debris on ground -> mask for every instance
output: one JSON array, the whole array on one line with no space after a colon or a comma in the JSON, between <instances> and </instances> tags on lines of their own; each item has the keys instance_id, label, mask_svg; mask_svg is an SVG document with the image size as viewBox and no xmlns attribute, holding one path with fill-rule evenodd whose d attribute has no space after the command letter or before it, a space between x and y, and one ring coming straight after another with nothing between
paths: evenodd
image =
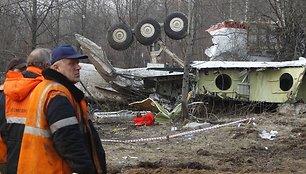
<instances>
[{"instance_id":1,"label":"debris on ground","mask_svg":"<svg viewBox=\"0 0 306 174\"><path fill-rule=\"evenodd\" d=\"M294 116L288 115L281 115L277 113L263 113L259 114L239 115L226 116L216 115L220 123L227 123L244 118L255 118L251 122L247 121L240 124L230 125L197 133L191 133L175 138L170 138L160 141L145 141L116 143L112 142L102 142L106 152L107 164L110 174L135 174L142 173L151 174L190 173L203 174L212 173L225 174L241 173L264 174L271 174L306 173L306 130L305 126L306 120L306 115L302 114ZM135 139L142 140L146 138L163 137L163 136L179 134L185 132L182 128L187 123L168 123L151 126L136 126L127 121L120 123L96 124L102 139L123 140L131 140ZM272 141L268 141L259 136L264 129L269 133L273 133L277 130L276 138ZM209 128L219 124L211 124Z\"/></svg>"}]
</instances>

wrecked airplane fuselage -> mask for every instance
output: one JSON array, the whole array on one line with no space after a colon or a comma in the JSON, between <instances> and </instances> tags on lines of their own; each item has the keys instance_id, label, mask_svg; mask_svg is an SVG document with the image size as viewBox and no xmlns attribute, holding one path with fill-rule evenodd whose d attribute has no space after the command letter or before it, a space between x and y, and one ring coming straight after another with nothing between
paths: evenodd
<instances>
[{"instance_id":1,"label":"wrecked airplane fuselage","mask_svg":"<svg viewBox=\"0 0 306 174\"><path fill-rule=\"evenodd\" d=\"M280 62L261 62L239 61L194 61L191 65L191 69L196 78L194 92L197 95L216 96L223 99L231 99L243 101L265 102L272 103L280 103L302 101L306 101L306 94L303 90L306 86L305 70L306 66L306 58L300 58L300 60ZM181 94L183 72L175 71L165 68L142 68L122 69L113 67L102 49L90 40L80 35L75 35L85 54L89 56L89 60L94 68L95 73L100 75L102 82L99 84L107 84L105 88L97 83L99 77L88 75L86 77L88 81L92 80L94 85L93 89L100 91L101 96L105 95L106 91L111 95L98 98L98 100L117 101L124 103L131 101L141 100L148 97L153 93L159 94L168 99L173 99ZM92 79L87 77L94 77Z\"/></svg>"},{"instance_id":2,"label":"wrecked airplane fuselage","mask_svg":"<svg viewBox=\"0 0 306 174\"><path fill-rule=\"evenodd\" d=\"M84 85L93 96L93 98L99 101L113 101L121 103L127 103L130 101L141 100L147 98L151 94L155 93L160 95L167 99L171 100L177 97L181 92L183 74L182 70L178 70L177 68L172 68L154 67L154 66L143 68L132 68L128 69L116 68L112 66L105 53L100 47L90 40L80 35L76 35L76 39L80 44L83 51L88 57L89 60L92 64L81 63L81 81L84 82ZM83 86L79 85L80 89L87 93Z\"/></svg>"},{"instance_id":3,"label":"wrecked airplane fuselage","mask_svg":"<svg viewBox=\"0 0 306 174\"><path fill-rule=\"evenodd\" d=\"M306 79L305 75L306 65L306 58L301 58L295 61L275 62L257 62L235 61L196 61L191 66L196 75L195 93L198 95L216 96L222 98L246 101L277 103L293 102L300 101L306 101L306 93L304 89L306 86Z\"/></svg>"},{"instance_id":4,"label":"wrecked airplane fuselage","mask_svg":"<svg viewBox=\"0 0 306 174\"><path fill-rule=\"evenodd\" d=\"M85 87L85 89L81 84L77 84L78 87L85 92L87 97L89 98L88 92L90 92L93 98L99 101L115 101L121 103L127 103L130 101L141 100L145 98L149 97L149 95L154 93L160 95L169 100L173 100L180 95L182 86L182 80L183 72L175 72L168 70L163 70L152 68L141 68L123 69L115 68L117 76L116 83L109 82L105 81L92 64L80 63L81 69L81 81Z\"/></svg>"}]
</instances>

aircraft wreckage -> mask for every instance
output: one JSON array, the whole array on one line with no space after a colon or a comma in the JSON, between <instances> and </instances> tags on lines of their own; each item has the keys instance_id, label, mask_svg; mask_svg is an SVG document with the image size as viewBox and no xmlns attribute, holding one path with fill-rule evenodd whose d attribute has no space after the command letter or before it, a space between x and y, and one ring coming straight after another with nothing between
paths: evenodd
<instances>
[{"instance_id":1,"label":"aircraft wreckage","mask_svg":"<svg viewBox=\"0 0 306 174\"><path fill-rule=\"evenodd\" d=\"M298 60L281 62L272 62L267 59L261 60L255 60L248 55L246 59L246 52L240 50L231 57L240 56L240 60L232 61L223 60L233 49L237 49L237 44L230 47L228 43L215 43L214 46L206 51L211 58L211 61L196 61L192 62L190 72L195 78L191 84L194 96L210 96L225 99L244 101L276 103L281 103L302 101L306 101L306 83L305 70L306 72L306 59L302 57ZM79 43L84 53L89 56L89 60L92 64L81 63L81 80L85 86L79 85L82 90L87 89L97 101L104 101L129 102L142 100L146 98L151 94L158 94L168 99L173 99L180 95L182 86L183 72L170 70L162 67L157 68L152 67L127 69L115 68L111 64L102 48L83 36L77 34L76 39ZM224 22L209 29L208 32L212 35L230 38L227 34L232 34L237 32L239 37L246 36L245 26L235 22ZM115 41L121 38L111 39L111 46L119 50L126 49L132 42L131 37L123 37L130 40L117 43ZM116 27L111 29L111 36L117 36L113 32L118 32L126 31L131 34L127 27L122 25L116 25ZM155 44L159 42L150 38L149 42L143 38L140 39L144 45ZM238 47L245 47L245 38L238 43ZM182 61L174 55L174 59L181 65ZM224 39L216 38L213 41L224 42ZM224 52L225 49L226 53L221 56L221 61L218 54ZM145 25L145 21L139 23ZM156 29L149 31L161 31ZM224 46L224 48L220 48L220 44ZM126 42L125 46L120 44ZM185 30L185 27L179 27ZM184 20L177 21L186 21L185 17ZM155 25L149 25L155 27Z\"/></svg>"},{"instance_id":2,"label":"aircraft wreckage","mask_svg":"<svg viewBox=\"0 0 306 174\"><path fill-rule=\"evenodd\" d=\"M79 42L84 53L89 56L89 61L93 64L80 63L81 67L81 80L83 85L78 84L79 88L85 91L85 87L97 101L111 101L121 103L125 103L142 99L147 98L150 94L155 93L161 95L168 99L176 98L181 92L183 71L175 71L158 67L134 68L128 69L116 68L111 65L104 52L100 47L88 39L80 35L76 35L77 42ZM89 98L88 93L86 92Z\"/></svg>"},{"instance_id":3,"label":"aircraft wreckage","mask_svg":"<svg viewBox=\"0 0 306 174\"><path fill-rule=\"evenodd\" d=\"M238 61L194 61L191 65L191 72L195 74L194 95L206 95L230 99L249 101L280 103L300 101L306 101L306 85L306 79L305 75L306 67L306 59L301 57L300 60L280 62L260 62ZM76 36L85 54L89 55L89 59L92 64L81 63L81 80L86 87L95 98L100 101L107 100L111 101L124 102L143 99L155 92L163 96L172 97L176 97L180 95L181 91L182 78L183 72L177 72L162 70L164 68L141 68L125 69L115 68L111 65L102 49L94 43L80 35Z\"/></svg>"},{"instance_id":4,"label":"aircraft wreckage","mask_svg":"<svg viewBox=\"0 0 306 174\"><path fill-rule=\"evenodd\" d=\"M305 75L306 67L306 59L301 57L300 59L295 61L273 62L257 62L235 61L206 61L208 62L197 61L192 64L193 69L196 74L196 84L195 93L199 95L204 95L215 96L223 99L223 98L247 101L279 103L302 101L306 101L306 94L305 90L306 84L306 79Z\"/></svg>"}]
</instances>

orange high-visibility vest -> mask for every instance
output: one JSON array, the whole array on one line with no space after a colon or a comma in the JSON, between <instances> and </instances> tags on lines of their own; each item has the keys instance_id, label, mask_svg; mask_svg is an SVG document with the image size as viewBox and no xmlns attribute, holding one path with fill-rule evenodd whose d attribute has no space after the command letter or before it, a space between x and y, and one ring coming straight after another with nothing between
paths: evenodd
<instances>
[{"instance_id":1,"label":"orange high-visibility vest","mask_svg":"<svg viewBox=\"0 0 306 174\"><path fill-rule=\"evenodd\" d=\"M1 138L1 133L0 136L0 164L5 163L6 163L6 154L7 152L6 145L3 141L2 136ZM1 90L4 90L2 88L4 87L2 86L0 86Z\"/></svg>"},{"instance_id":2,"label":"orange high-visibility vest","mask_svg":"<svg viewBox=\"0 0 306 174\"><path fill-rule=\"evenodd\" d=\"M6 145L3 141L0 135L0 165L2 163L6 163L6 153L7 155Z\"/></svg>"},{"instance_id":3,"label":"orange high-visibility vest","mask_svg":"<svg viewBox=\"0 0 306 174\"><path fill-rule=\"evenodd\" d=\"M79 103L74 99L72 95L67 88L60 84L56 82L48 80L43 80L34 90L31 97L29 108L27 116L23 138L21 147L19 160L17 173L20 174L39 173L50 174L71 174L71 170L66 161L62 159L56 150L50 137L51 137L52 133L48 124L45 113L48 103L53 97L57 95L61 95L66 96L71 103L75 110L77 115L75 120L75 117L71 117L60 121L62 127L80 123L82 116L86 125L89 125L87 115L87 110L85 101L83 100Z\"/></svg>"},{"instance_id":4,"label":"orange high-visibility vest","mask_svg":"<svg viewBox=\"0 0 306 174\"><path fill-rule=\"evenodd\" d=\"M39 68L30 66L26 69L29 71L34 72L39 75L38 77L34 78L26 78L21 74L23 73L19 72L9 71L6 75L6 80L4 84L4 92L6 96L5 111L5 113L6 121L9 125L10 123L25 124L25 119L27 111L29 98L31 91L43 80L43 76L41 76L41 69ZM7 160L6 156L7 154L7 148L3 141L1 137L0 138L0 163L6 162ZM16 83L13 82L18 82Z\"/></svg>"}]
</instances>

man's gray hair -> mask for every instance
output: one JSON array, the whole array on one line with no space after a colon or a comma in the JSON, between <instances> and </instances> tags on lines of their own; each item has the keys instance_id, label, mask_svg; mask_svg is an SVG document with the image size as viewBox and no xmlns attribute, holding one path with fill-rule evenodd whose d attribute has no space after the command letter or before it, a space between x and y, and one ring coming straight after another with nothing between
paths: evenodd
<instances>
[{"instance_id":1,"label":"man's gray hair","mask_svg":"<svg viewBox=\"0 0 306 174\"><path fill-rule=\"evenodd\" d=\"M50 66L51 58L51 50L47 48L36 48L31 52L27 58L27 65L30 66L34 66L42 69L47 68Z\"/></svg>"}]
</instances>

